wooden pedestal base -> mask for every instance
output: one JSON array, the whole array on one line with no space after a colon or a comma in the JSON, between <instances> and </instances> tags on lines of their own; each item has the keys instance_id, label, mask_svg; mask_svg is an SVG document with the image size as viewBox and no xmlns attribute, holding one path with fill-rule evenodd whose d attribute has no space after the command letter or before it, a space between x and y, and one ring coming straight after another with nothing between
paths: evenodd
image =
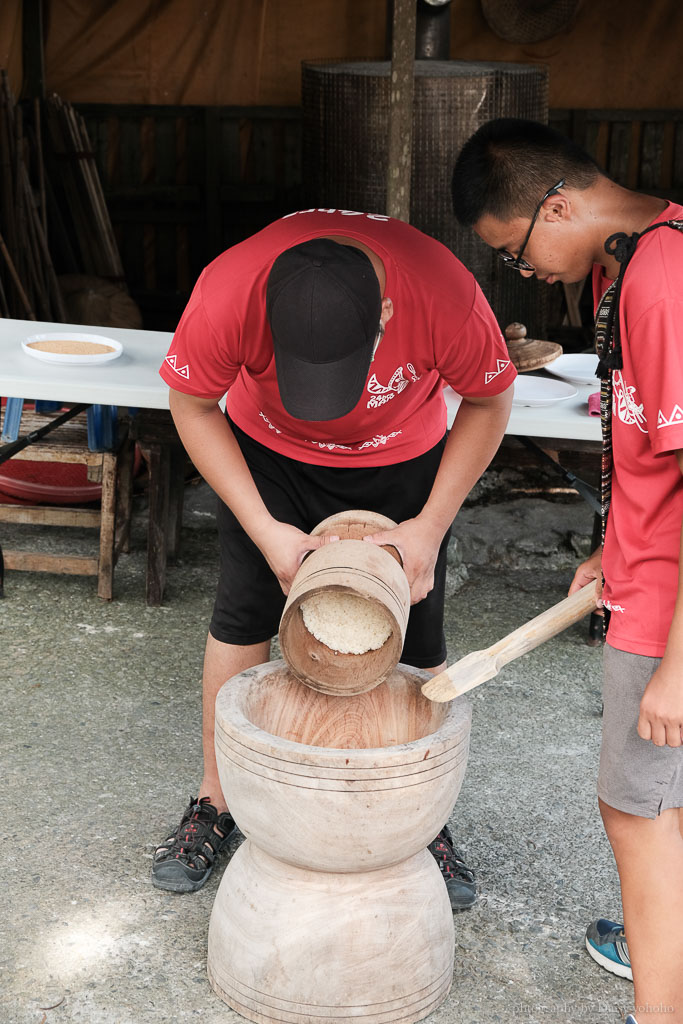
<instances>
[{"instance_id":1,"label":"wooden pedestal base","mask_svg":"<svg viewBox=\"0 0 683 1024\"><path fill-rule=\"evenodd\" d=\"M349 874L312 871L279 862L247 840L238 850L225 871L213 908L208 938L208 974L215 992L241 1015L260 1024L384 1024L411 1024L424 1018L446 998L451 984L454 953L454 927L449 898L436 862L426 849L397 865L379 870Z\"/></svg>"}]
</instances>

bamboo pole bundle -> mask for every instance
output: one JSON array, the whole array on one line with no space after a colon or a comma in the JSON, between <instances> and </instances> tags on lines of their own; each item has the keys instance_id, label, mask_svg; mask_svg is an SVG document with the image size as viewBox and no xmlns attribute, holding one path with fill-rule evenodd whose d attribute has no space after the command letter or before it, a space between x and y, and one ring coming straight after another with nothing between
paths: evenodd
<instances>
[{"instance_id":1,"label":"bamboo pole bundle","mask_svg":"<svg viewBox=\"0 0 683 1024\"><path fill-rule=\"evenodd\" d=\"M83 262L83 271L114 280L123 280L123 268L84 121L69 104L53 94L46 102L46 118L52 150L60 168L60 178L67 200L75 234Z\"/></svg>"},{"instance_id":2,"label":"bamboo pole bundle","mask_svg":"<svg viewBox=\"0 0 683 1024\"><path fill-rule=\"evenodd\" d=\"M19 168L24 157L23 136L23 124L17 117L17 110L5 71L0 71L0 227L0 285L2 292L2 307L10 317L36 319L33 287L39 272L34 265L34 256L28 236L28 220L30 216L20 195L19 178Z\"/></svg>"},{"instance_id":3,"label":"bamboo pole bundle","mask_svg":"<svg viewBox=\"0 0 683 1024\"><path fill-rule=\"evenodd\" d=\"M70 320L57 275L56 263L62 273L79 273L124 283L123 268L85 123L69 104L54 95L43 105L35 99L30 106L15 103L6 72L0 69L0 316L62 322Z\"/></svg>"}]
</instances>

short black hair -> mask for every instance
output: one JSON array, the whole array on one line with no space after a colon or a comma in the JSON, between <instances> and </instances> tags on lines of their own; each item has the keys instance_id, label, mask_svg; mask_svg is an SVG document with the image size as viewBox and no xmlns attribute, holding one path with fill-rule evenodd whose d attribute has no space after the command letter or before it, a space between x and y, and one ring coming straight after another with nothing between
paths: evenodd
<instances>
[{"instance_id":1,"label":"short black hair","mask_svg":"<svg viewBox=\"0 0 683 1024\"><path fill-rule=\"evenodd\" d=\"M602 171L594 159L572 140L548 126L536 121L511 118L499 118L484 123L465 144L456 160L451 183L454 214L462 225L471 226L488 214L502 221L522 216L530 216L544 193L564 177L567 187L583 190L593 184Z\"/></svg>"}]
</instances>

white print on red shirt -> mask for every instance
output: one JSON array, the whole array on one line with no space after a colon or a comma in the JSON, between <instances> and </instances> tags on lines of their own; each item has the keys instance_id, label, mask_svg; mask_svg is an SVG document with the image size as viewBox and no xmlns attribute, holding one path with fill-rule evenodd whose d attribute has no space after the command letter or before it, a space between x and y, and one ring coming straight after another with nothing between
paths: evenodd
<instances>
[{"instance_id":1,"label":"white print on red shirt","mask_svg":"<svg viewBox=\"0 0 683 1024\"><path fill-rule=\"evenodd\" d=\"M327 442L309 441L309 443L315 446L322 450L326 450L331 451L337 449L348 451L354 450L349 446L336 444L335 443Z\"/></svg>"},{"instance_id":2,"label":"white print on red shirt","mask_svg":"<svg viewBox=\"0 0 683 1024\"><path fill-rule=\"evenodd\" d=\"M611 612L625 613L626 610L625 607L619 604L613 604L607 600L604 600L603 603L605 608Z\"/></svg>"},{"instance_id":3,"label":"white print on red shirt","mask_svg":"<svg viewBox=\"0 0 683 1024\"><path fill-rule=\"evenodd\" d=\"M657 429L681 424L683 421L683 411L679 405L675 404L673 409L668 419L660 408L658 415Z\"/></svg>"},{"instance_id":4,"label":"white print on red shirt","mask_svg":"<svg viewBox=\"0 0 683 1024\"><path fill-rule=\"evenodd\" d=\"M296 211L286 215L280 219L285 219L303 214L318 213L334 214L337 213L342 216L357 217L363 217L375 221L387 221L391 219L385 215L366 213L357 211L313 208L308 210Z\"/></svg>"},{"instance_id":5,"label":"white print on red shirt","mask_svg":"<svg viewBox=\"0 0 683 1024\"><path fill-rule=\"evenodd\" d=\"M388 385L382 385L378 380L376 374L372 374L367 383L367 390L373 397L369 399L366 406L368 409L380 407L396 395L399 394L408 386L409 382L403 375L403 367L399 366L390 379ZM413 380L419 379L413 374Z\"/></svg>"},{"instance_id":6,"label":"white print on red shirt","mask_svg":"<svg viewBox=\"0 0 683 1024\"><path fill-rule=\"evenodd\" d=\"M646 420L643 403L637 404L635 396L636 391L635 386L629 386L625 383L621 371L615 370L613 376L613 392L617 402L617 415L622 422L627 425L636 424L642 433L647 433Z\"/></svg>"},{"instance_id":7,"label":"white print on red shirt","mask_svg":"<svg viewBox=\"0 0 683 1024\"><path fill-rule=\"evenodd\" d=\"M337 449L348 451L361 451L366 448L371 447L377 449L380 445L384 445L390 440L403 432L399 430L386 435L380 434L375 436L371 439L364 442L355 448L348 446L328 442L310 441L308 442L322 450L327 450L331 451Z\"/></svg>"},{"instance_id":8,"label":"white print on red shirt","mask_svg":"<svg viewBox=\"0 0 683 1024\"><path fill-rule=\"evenodd\" d=\"M165 356L165 360L178 375L186 380L190 380L189 364L182 367L176 366L177 358L175 354Z\"/></svg>"},{"instance_id":9,"label":"white print on red shirt","mask_svg":"<svg viewBox=\"0 0 683 1024\"><path fill-rule=\"evenodd\" d=\"M277 428L262 411L259 411L259 415L266 423L270 429L274 430L276 434L280 434L283 432Z\"/></svg>"},{"instance_id":10,"label":"white print on red shirt","mask_svg":"<svg viewBox=\"0 0 683 1024\"><path fill-rule=\"evenodd\" d=\"M488 384L505 370L510 364L510 360L499 360L497 362L497 367L496 371L488 371L485 375L485 383Z\"/></svg>"}]
</instances>

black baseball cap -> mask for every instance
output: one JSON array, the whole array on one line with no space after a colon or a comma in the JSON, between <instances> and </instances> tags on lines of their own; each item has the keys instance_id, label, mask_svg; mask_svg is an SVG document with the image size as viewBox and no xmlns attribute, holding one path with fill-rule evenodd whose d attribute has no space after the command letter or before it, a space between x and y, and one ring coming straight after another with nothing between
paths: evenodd
<instances>
[{"instance_id":1,"label":"black baseball cap","mask_svg":"<svg viewBox=\"0 0 683 1024\"><path fill-rule=\"evenodd\" d=\"M303 420L322 421L343 417L355 407L361 397L371 362L381 314L381 298L379 282L373 266L366 254L354 246L341 244L325 237L302 243L286 250L274 262L267 280L266 311L273 338L277 379L282 403L292 417Z\"/></svg>"}]
</instances>

